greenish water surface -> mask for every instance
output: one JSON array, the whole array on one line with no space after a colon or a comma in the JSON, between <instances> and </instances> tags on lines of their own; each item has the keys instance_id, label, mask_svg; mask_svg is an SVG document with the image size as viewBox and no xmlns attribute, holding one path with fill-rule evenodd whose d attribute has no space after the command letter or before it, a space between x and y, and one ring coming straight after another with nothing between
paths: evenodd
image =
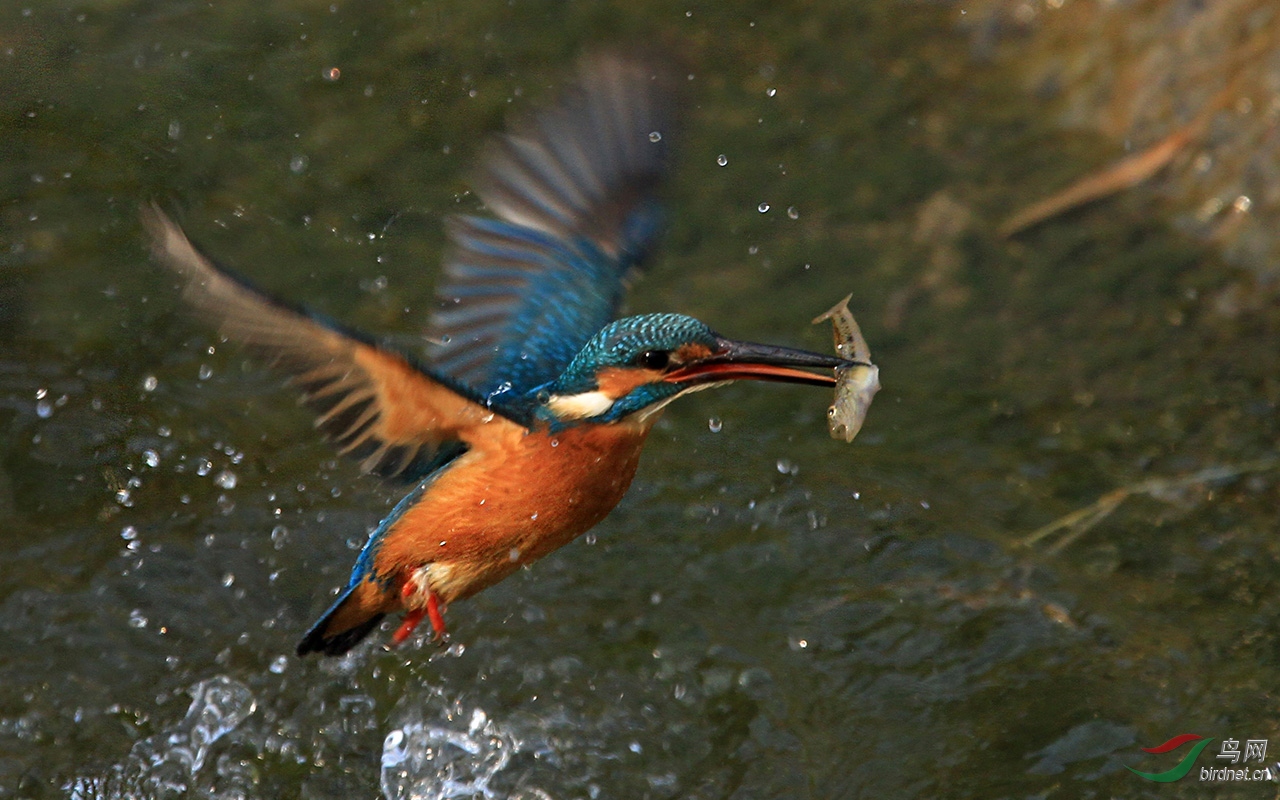
<instances>
[{"instance_id":1,"label":"greenish water surface","mask_svg":"<svg viewBox=\"0 0 1280 800\"><path fill-rule=\"evenodd\" d=\"M1119 196L1005 243L993 231L1006 213L1117 155L1102 142L1053 130L1006 62L976 58L951 5L880 0L849 3L122 3L0 7L0 797L1031 798L1209 796L1195 773L1175 784L1146 783L1123 767L1162 772L1185 753L1143 754L1178 733L1280 742L1274 670L1279 660L1275 473L1263 471L1132 499L1060 554L1016 544L1030 532L1124 484L1270 457L1276 450L1280 315L1271 309L1237 312L1216 301L1241 276L1180 236L1140 196ZM431 301L447 214L476 208L464 178L484 135L555 89L584 49L641 42L678 54L689 80L665 245L628 307L692 313L732 337L826 349L829 333L807 321L850 290L885 384L860 438L850 446L826 436L824 391L754 384L700 394L673 405L654 434L632 493L594 533L449 612L454 648L365 646L343 660L296 660L291 650L398 494L336 459L287 390L185 313L170 278L148 262L136 208L158 198L210 252L273 290L366 330L414 336ZM1275 786L1238 786L1227 793L1270 798ZM1215 741L1198 763L1221 767Z\"/></svg>"}]
</instances>

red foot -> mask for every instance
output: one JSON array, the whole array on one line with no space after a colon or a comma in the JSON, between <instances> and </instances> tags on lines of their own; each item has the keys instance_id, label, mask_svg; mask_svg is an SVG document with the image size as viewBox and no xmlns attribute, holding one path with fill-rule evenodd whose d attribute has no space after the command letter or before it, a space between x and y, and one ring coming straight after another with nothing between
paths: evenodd
<instances>
[{"instance_id":1,"label":"red foot","mask_svg":"<svg viewBox=\"0 0 1280 800\"><path fill-rule=\"evenodd\" d=\"M433 631L435 640L440 641L447 633L438 597L433 591L428 590L427 604L425 608L418 608L407 611L402 623L393 635L391 641L393 646L400 644L410 637L424 617L428 617ZM401 591L402 599L407 599L415 593L416 587L412 582L406 581Z\"/></svg>"},{"instance_id":2,"label":"red foot","mask_svg":"<svg viewBox=\"0 0 1280 800\"><path fill-rule=\"evenodd\" d=\"M427 609L415 609L407 612L401 625L395 632L392 637L392 645L399 645L408 638L427 613Z\"/></svg>"},{"instance_id":3,"label":"red foot","mask_svg":"<svg viewBox=\"0 0 1280 800\"><path fill-rule=\"evenodd\" d=\"M441 640L447 633L438 597L434 592L429 592L426 610L437 641Z\"/></svg>"}]
</instances>

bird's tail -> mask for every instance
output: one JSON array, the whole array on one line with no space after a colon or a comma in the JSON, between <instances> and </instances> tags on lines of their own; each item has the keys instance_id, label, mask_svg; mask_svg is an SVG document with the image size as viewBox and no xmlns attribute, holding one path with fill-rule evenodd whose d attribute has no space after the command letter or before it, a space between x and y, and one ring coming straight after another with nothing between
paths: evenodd
<instances>
[{"instance_id":1,"label":"bird's tail","mask_svg":"<svg viewBox=\"0 0 1280 800\"><path fill-rule=\"evenodd\" d=\"M376 628L385 615L394 608L394 597L375 581L364 580L346 588L324 614L306 633L295 649L300 657L312 652L318 652L330 656L340 655L351 649Z\"/></svg>"}]
</instances>

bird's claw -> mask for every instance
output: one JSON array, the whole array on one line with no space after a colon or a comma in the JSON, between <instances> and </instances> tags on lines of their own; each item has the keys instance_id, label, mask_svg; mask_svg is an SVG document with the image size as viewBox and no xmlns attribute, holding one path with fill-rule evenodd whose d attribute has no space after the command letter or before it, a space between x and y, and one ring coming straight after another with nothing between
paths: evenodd
<instances>
[{"instance_id":1,"label":"bird's claw","mask_svg":"<svg viewBox=\"0 0 1280 800\"><path fill-rule=\"evenodd\" d=\"M401 624L391 638L391 645L396 646L408 639L423 619L427 617L433 632L433 640L442 646L447 644L448 636L439 599L435 592L428 590L427 595L427 602L425 606L411 609L407 611ZM414 586L407 582L402 592L406 600L414 591Z\"/></svg>"}]
</instances>

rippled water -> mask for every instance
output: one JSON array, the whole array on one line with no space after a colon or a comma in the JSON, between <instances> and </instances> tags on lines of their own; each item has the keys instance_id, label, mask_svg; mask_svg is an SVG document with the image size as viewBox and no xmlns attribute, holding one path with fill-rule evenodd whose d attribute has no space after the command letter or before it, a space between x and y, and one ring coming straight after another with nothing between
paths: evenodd
<instances>
[{"instance_id":1,"label":"rippled water","mask_svg":"<svg viewBox=\"0 0 1280 800\"><path fill-rule=\"evenodd\" d=\"M694 6L559 4L109 4L72 10L38 4L0 9L0 432L0 797L742 798L1204 796L1197 780L1151 785L1123 769L1163 770L1175 762L1140 752L1177 734L1280 740L1271 676L1279 658L1275 471L1265 469L1133 497L1059 554L1016 544L1037 528L1125 484L1269 458L1277 443L1277 313L1223 300L1242 277L1173 231L1141 195L1120 196L1005 243L993 231L1010 209L1041 195L1043 174L1098 166L1114 155L1093 139L1049 129L1009 63L975 59L952 6L877 1L863 4ZM212 253L273 289L364 329L414 336L432 292L444 214L474 207L463 178L484 133L555 85L581 50L602 41L668 41L692 77L666 246L630 307L693 313L728 335L825 349L830 333L807 322L850 290L885 385L853 446L827 437L823 391L753 385L700 394L673 406L654 434L632 494L596 532L449 612L454 647L363 648L339 660L296 660L291 651L397 494L338 462L279 384L187 316L168 277L147 262L136 207L160 197Z\"/></svg>"}]
</instances>

